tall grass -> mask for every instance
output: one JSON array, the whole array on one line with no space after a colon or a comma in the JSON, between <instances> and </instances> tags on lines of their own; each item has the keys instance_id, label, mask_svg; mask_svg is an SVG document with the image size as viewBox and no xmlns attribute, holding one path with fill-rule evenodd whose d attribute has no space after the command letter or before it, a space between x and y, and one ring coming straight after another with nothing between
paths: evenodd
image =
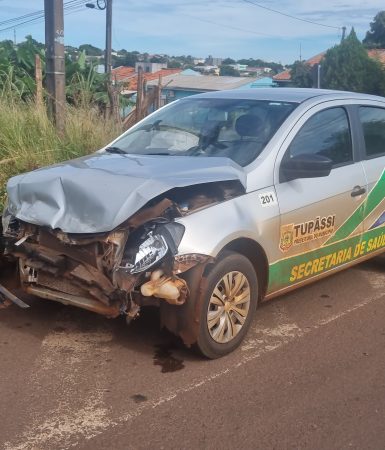
<instances>
[{"instance_id":1,"label":"tall grass","mask_svg":"<svg viewBox=\"0 0 385 450\"><path fill-rule=\"evenodd\" d=\"M44 106L38 107L34 101L23 99L21 93L11 83L8 85L4 84L3 89L0 93L0 215L6 198L6 182L11 176L61 161L70 159L90 153L105 145L120 133L121 127L110 120L105 120L96 107L84 102L76 106L67 105L66 112L66 124L64 134L60 137L48 117Z\"/></svg>"}]
</instances>

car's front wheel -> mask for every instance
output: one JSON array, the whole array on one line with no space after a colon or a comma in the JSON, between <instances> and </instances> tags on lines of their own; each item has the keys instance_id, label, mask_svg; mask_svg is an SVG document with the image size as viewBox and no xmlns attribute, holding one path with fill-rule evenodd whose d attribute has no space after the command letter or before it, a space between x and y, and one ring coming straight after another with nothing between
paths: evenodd
<instances>
[{"instance_id":1,"label":"car's front wheel","mask_svg":"<svg viewBox=\"0 0 385 450\"><path fill-rule=\"evenodd\" d=\"M226 252L211 269L207 277L200 316L197 346L201 353L209 358L217 358L229 353L239 346L250 326L256 309L258 297L258 280L252 264L247 258L240 254L232 252Z\"/></svg>"}]
</instances>

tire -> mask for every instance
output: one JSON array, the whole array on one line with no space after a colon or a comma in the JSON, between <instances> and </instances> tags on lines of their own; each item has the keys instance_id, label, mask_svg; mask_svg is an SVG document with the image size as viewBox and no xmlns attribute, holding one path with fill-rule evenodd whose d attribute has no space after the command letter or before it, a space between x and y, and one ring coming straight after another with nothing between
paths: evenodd
<instances>
[{"instance_id":1,"label":"tire","mask_svg":"<svg viewBox=\"0 0 385 450\"><path fill-rule=\"evenodd\" d=\"M219 358L235 350L241 343L250 327L258 302L258 279L252 264L246 257L238 253L226 251L212 268L207 276L199 320L199 326L196 346L203 355L211 359Z\"/></svg>"}]
</instances>

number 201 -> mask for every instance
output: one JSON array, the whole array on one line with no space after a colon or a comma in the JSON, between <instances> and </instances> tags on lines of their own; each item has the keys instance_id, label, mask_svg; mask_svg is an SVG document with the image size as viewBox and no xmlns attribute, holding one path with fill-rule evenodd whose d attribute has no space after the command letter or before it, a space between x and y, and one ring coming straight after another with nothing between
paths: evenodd
<instances>
[{"instance_id":1,"label":"number 201","mask_svg":"<svg viewBox=\"0 0 385 450\"><path fill-rule=\"evenodd\" d=\"M275 201L274 195L270 194L268 195L261 196L261 201L263 205L266 204L274 203Z\"/></svg>"}]
</instances>

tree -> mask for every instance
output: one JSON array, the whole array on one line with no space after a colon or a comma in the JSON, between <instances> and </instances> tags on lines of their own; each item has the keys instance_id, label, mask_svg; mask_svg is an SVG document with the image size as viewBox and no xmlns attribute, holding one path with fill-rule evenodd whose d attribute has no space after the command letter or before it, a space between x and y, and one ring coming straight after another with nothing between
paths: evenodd
<instances>
[{"instance_id":1,"label":"tree","mask_svg":"<svg viewBox=\"0 0 385 450\"><path fill-rule=\"evenodd\" d=\"M222 61L222 65L231 65L236 63L236 61L234 59L230 58L226 58Z\"/></svg>"},{"instance_id":2,"label":"tree","mask_svg":"<svg viewBox=\"0 0 385 450\"><path fill-rule=\"evenodd\" d=\"M167 63L167 58L163 56L156 55L156 56L151 57L149 62L154 63Z\"/></svg>"},{"instance_id":3,"label":"tree","mask_svg":"<svg viewBox=\"0 0 385 450\"><path fill-rule=\"evenodd\" d=\"M27 36L25 40L17 46L13 46L13 42L8 40L0 42L0 91L5 85L13 87L15 91L24 98L29 95L34 94L35 90L34 70L35 64L35 55L38 54L42 57L44 68L44 57L43 45L34 40L31 36Z\"/></svg>"},{"instance_id":4,"label":"tree","mask_svg":"<svg viewBox=\"0 0 385 450\"><path fill-rule=\"evenodd\" d=\"M385 48L385 11L381 11L376 14L373 22L370 23L370 31L366 32L366 37L364 38L363 43L367 48Z\"/></svg>"},{"instance_id":5,"label":"tree","mask_svg":"<svg viewBox=\"0 0 385 450\"><path fill-rule=\"evenodd\" d=\"M313 83L311 69L311 67L303 61L295 61L291 69L291 79L295 87L308 88L312 87Z\"/></svg>"},{"instance_id":6,"label":"tree","mask_svg":"<svg viewBox=\"0 0 385 450\"><path fill-rule=\"evenodd\" d=\"M385 80L384 72L379 62L369 58L367 52L364 47L358 39L353 28L348 37L338 45L328 50L322 63L321 74L321 86L324 88L362 92L373 94L384 94Z\"/></svg>"},{"instance_id":7,"label":"tree","mask_svg":"<svg viewBox=\"0 0 385 450\"><path fill-rule=\"evenodd\" d=\"M224 65L223 64L220 68L220 76L230 76L239 77L240 75L239 71L230 66Z\"/></svg>"},{"instance_id":8,"label":"tree","mask_svg":"<svg viewBox=\"0 0 385 450\"><path fill-rule=\"evenodd\" d=\"M167 67L170 68L181 68L182 66L181 62L177 61L174 59L170 61L169 60Z\"/></svg>"},{"instance_id":9,"label":"tree","mask_svg":"<svg viewBox=\"0 0 385 450\"><path fill-rule=\"evenodd\" d=\"M102 56L104 52L101 49L94 46L90 44L82 44L84 45L80 45L79 48L80 51L84 51L87 56Z\"/></svg>"},{"instance_id":10,"label":"tree","mask_svg":"<svg viewBox=\"0 0 385 450\"><path fill-rule=\"evenodd\" d=\"M135 67L136 62L138 62L138 58L139 52L133 51L135 52L129 52L125 51L123 52L122 50L118 52L120 56L116 57L113 58L113 63L114 67L123 66Z\"/></svg>"}]
</instances>

